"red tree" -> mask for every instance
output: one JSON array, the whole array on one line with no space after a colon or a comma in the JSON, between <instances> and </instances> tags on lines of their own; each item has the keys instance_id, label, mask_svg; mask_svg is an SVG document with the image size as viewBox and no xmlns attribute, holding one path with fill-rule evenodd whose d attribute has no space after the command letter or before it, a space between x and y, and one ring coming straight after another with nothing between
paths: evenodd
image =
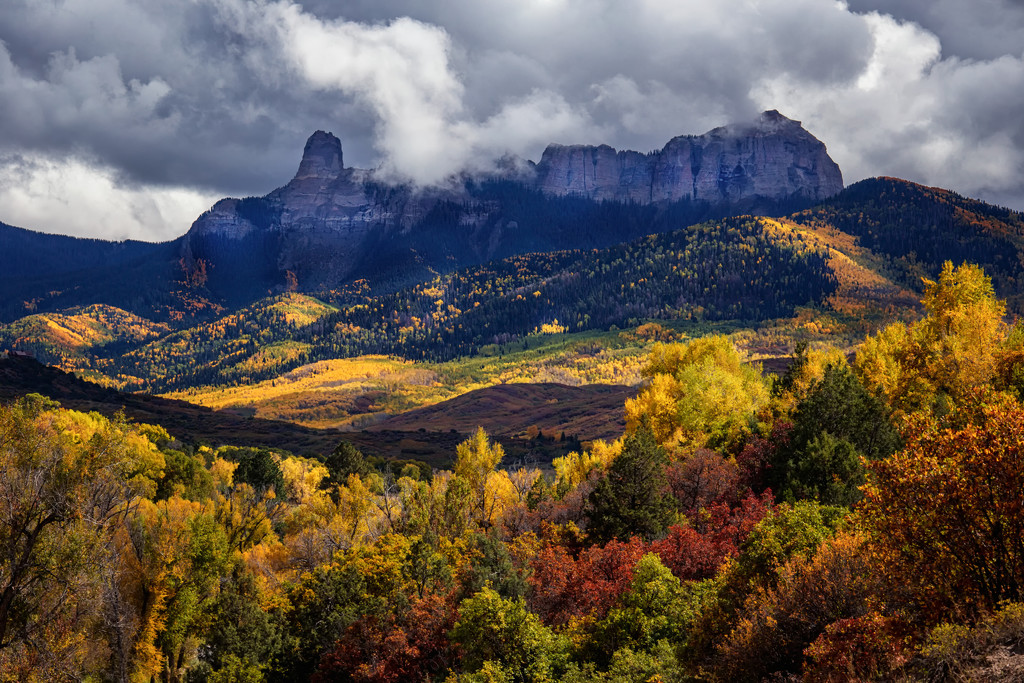
<instances>
[{"instance_id":1,"label":"red tree","mask_svg":"<svg viewBox=\"0 0 1024 683\"><path fill-rule=\"evenodd\" d=\"M635 537L628 542L612 541L603 546L595 546L583 550L576 559L563 547L554 545L543 547L533 562L533 574L530 579L531 588L530 607L548 625L566 624L572 618L593 614L598 619L602 618L631 583L634 567L646 551L645 543Z\"/></svg>"}]
</instances>

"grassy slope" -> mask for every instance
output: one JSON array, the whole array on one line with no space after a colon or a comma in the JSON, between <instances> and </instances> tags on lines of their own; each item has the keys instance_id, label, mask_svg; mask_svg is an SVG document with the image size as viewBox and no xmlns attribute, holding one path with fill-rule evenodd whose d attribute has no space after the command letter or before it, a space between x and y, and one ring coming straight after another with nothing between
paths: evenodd
<instances>
[{"instance_id":1,"label":"grassy slope","mask_svg":"<svg viewBox=\"0 0 1024 683\"><path fill-rule=\"evenodd\" d=\"M158 339L172 331L165 323L156 323L113 306L95 304L87 307L74 308L59 312L30 315L0 328L0 348L31 348L40 359L67 370L84 370L88 368L87 357L103 353L107 350L130 348Z\"/></svg>"},{"instance_id":2,"label":"grassy slope","mask_svg":"<svg viewBox=\"0 0 1024 683\"><path fill-rule=\"evenodd\" d=\"M379 356L325 360L295 368L311 347L288 333L315 324L338 309L309 296L291 294L268 299L209 323L169 333L121 311L118 318L108 306L24 319L1 330L10 339L14 330L26 330L58 353L64 367L102 377L103 359L85 364L81 357L133 345L127 355L138 358L140 371L171 376L190 364L212 366L211 384L229 377L241 387L205 386L169 395L205 406L232 411L238 415L287 420L313 427L365 427L397 414L445 401L474 390L511 382L556 382L569 385L604 384L633 385L640 381L639 371L653 339L629 330L534 334L507 344L482 347L476 356L443 363L415 362ZM755 323L658 321L676 339L716 332L727 334L756 361L786 356L797 341L824 341L849 346L891 320L916 317L918 273L928 273L923 262L905 259L895 251L903 242L882 239L886 230L902 231L913 238L921 228L913 221L917 205L934 212L946 230L939 235L952 245L972 243L981 255L1021 241L1021 216L937 190L882 178L854 186L830 204L783 219L756 218L772 240L824 253L839 286L822 307L801 307L792 318ZM205 340L208 351L202 359L189 353L194 340ZM859 231L874 236L876 250L865 248ZM274 378L255 383L247 377L262 372ZM277 325L273 334L266 334L268 319ZM132 377L108 378L115 385ZM495 286L499 297L509 287ZM898 196L894 208L885 202ZM843 232L836 225L852 226ZM216 368L231 368L227 375Z\"/></svg>"},{"instance_id":3,"label":"grassy slope","mask_svg":"<svg viewBox=\"0 0 1024 683\"><path fill-rule=\"evenodd\" d=\"M287 422L240 416L229 411L218 411L186 402L142 394L124 393L86 381L64 371L29 360L0 358L0 402L11 400L29 393L39 393L60 402L63 406L82 411L95 411L108 416L122 411L130 421L163 425L173 437L190 444L263 446L308 456L324 455L332 451L342 440L351 442L367 454L395 459L417 459L439 468L450 467L458 444L470 435L448 425L395 429L384 428L371 431L343 431L335 429L316 429ZM550 441L539 443L520 438L498 435L511 461L527 458L547 462L574 447L574 442L555 443ZM580 437L591 438L584 432ZM551 412L557 418L557 409Z\"/></svg>"},{"instance_id":4,"label":"grassy slope","mask_svg":"<svg viewBox=\"0 0 1024 683\"><path fill-rule=\"evenodd\" d=\"M472 391L447 401L401 414L383 421L372 429L415 431L447 428L468 434L480 426L492 435L522 439L529 438L531 428L551 438L558 438L562 435L574 435L587 440L617 438L625 429L623 405L626 399L635 395L635 388L606 385L592 385L573 387L545 382L545 384L502 384Z\"/></svg>"},{"instance_id":5,"label":"grassy slope","mask_svg":"<svg viewBox=\"0 0 1024 683\"><path fill-rule=\"evenodd\" d=\"M312 363L258 384L234 387L206 387L170 393L165 396L217 409L227 409L264 418L289 420L312 427L367 427L394 414L432 405L478 389L506 383L555 382L568 385L604 384L637 385L649 342L628 339L617 332L537 335L524 343L486 350L486 355L445 363L414 362L380 356L365 356Z\"/></svg>"}]
</instances>

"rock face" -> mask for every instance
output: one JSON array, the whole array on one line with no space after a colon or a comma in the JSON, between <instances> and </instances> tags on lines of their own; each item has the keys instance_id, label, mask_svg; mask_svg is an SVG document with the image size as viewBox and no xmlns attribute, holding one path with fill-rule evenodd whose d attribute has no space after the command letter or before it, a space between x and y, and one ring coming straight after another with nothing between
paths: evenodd
<instances>
[{"instance_id":1,"label":"rock face","mask_svg":"<svg viewBox=\"0 0 1024 683\"><path fill-rule=\"evenodd\" d=\"M400 251L424 268L450 268L530 250L578 248L578 232L552 237L550 224L525 225L502 197L471 198L468 183L430 189L395 186L376 180L372 171L344 167L341 141L329 132L317 131L309 138L294 179L262 198L223 199L197 219L182 242L181 262L186 274L208 276L211 291L235 292L236 298L278 289L297 280L301 288L333 287L365 271L393 266ZM721 127L700 136L675 137L659 152L645 154L599 146L548 146L538 164L508 161L509 169L496 175L525 193L538 190L550 197L575 195L591 199L651 204L689 199L715 206L720 216L735 208L747 212L761 212L757 201L821 200L842 190L842 175L822 144L795 122L772 110L752 124ZM597 240L606 245L627 238L623 235L606 235ZM439 223L446 227L444 236L435 230Z\"/></svg>"},{"instance_id":2,"label":"rock face","mask_svg":"<svg viewBox=\"0 0 1024 683\"><path fill-rule=\"evenodd\" d=\"M339 280L352 269L359 245L371 229L389 221L393 212L388 203L375 200L369 186L371 171L343 167L342 142L330 132L317 131L308 139L296 175L288 184L261 198L221 200L194 222L186 238L183 256L187 264L202 258L208 262L226 261L227 251L247 252L247 259L261 261L265 267L281 272L301 273L322 282ZM232 277L237 276L233 268L222 267L221 272L232 270ZM247 244L225 244L243 241ZM271 257L275 263L265 263Z\"/></svg>"},{"instance_id":3,"label":"rock face","mask_svg":"<svg viewBox=\"0 0 1024 683\"><path fill-rule=\"evenodd\" d=\"M618 152L609 146L548 146L537 168L537 187L547 194L559 196L576 195L598 200L634 201L641 203L690 199L714 204L756 199L782 200L791 198L824 199L843 189L841 170L828 154L825 146L799 124L773 110L763 113L754 124L722 126L700 136L681 136L670 140L660 152L645 154L629 151Z\"/></svg>"},{"instance_id":4,"label":"rock face","mask_svg":"<svg viewBox=\"0 0 1024 683\"><path fill-rule=\"evenodd\" d=\"M343 168L342 148L340 140L332 134L324 131L316 131L307 141L299 168L294 180L313 178L336 179Z\"/></svg>"}]
</instances>

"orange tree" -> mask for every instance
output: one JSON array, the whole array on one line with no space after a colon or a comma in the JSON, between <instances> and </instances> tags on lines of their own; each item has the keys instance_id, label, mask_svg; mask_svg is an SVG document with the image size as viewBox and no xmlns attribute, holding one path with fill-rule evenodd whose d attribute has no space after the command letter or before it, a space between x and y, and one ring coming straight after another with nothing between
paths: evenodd
<instances>
[{"instance_id":1,"label":"orange tree","mask_svg":"<svg viewBox=\"0 0 1024 683\"><path fill-rule=\"evenodd\" d=\"M968 616L979 610L991 610L1002 600L1020 600L1024 595L1024 410L1018 404L983 406L978 423L954 429L933 422L919 428L904 450L868 465L871 472L860 511L861 520L872 538L880 563L895 585L907 585L931 617L958 611Z\"/></svg>"}]
</instances>

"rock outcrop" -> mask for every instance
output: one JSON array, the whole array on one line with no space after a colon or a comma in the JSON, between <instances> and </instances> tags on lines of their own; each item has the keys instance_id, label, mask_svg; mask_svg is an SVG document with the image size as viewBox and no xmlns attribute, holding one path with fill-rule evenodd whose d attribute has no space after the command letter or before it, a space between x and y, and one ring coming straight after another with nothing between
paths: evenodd
<instances>
[{"instance_id":1,"label":"rock outcrop","mask_svg":"<svg viewBox=\"0 0 1024 683\"><path fill-rule=\"evenodd\" d=\"M633 201L643 203L689 199L715 204L759 199L782 200L793 198L820 200L838 193L843 187L841 170L828 155L825 145L804 129L801 124L773 111L764 112L754 124L722 126L700 136L681 136L670 140L660 152L646 154L630 151L617 151L607 146L548 146L537 166L537 187L547 194L559 196L576 195L598 200Z\"/></svg>"},{"instance_id":2,"label":"rock outcrop","mask_svg":"<svg viewBox=\"0 0 1024 683\"><path fill-rule=\"evenodd\" d=\"M393 218L389 204L375 199L368 184L373 172L344 167L341 141L329 132L317 131L308 139L296 174L289 183L261 198L221 200L194 222L187 236L183 255L187 264L201 258L207 261L223 260L224 241L247 241L240 251L259 252L258 258L266 260L268 248L274 251L274 270L305 273L322 282L339 280L353 268L359 245L371 230Z\"/></svg>"},{"instance_id":3,"label":"rock outcrop","mask_svg":"<svg viewBox=\"0 0 1024 683\"><path fill-rule=\"evenodd\" d=\"M307 141L295 180L300 180L312 178L331 180L337 178L343 168L343 160L341 143L339 139L331 133L317 130Z\"/></svg>"},{"instance_id":4,"label":"rock outcrop","mask_svg":"<svg viewBox=\"0 0 1024 683\"><path fill-rule=\"evenodd\" d=\"M515 203L537 190L550 197L577 195L585 198L650 204L689 199L717 207L710 215L725 215L734 208L747 212L774 211L786 200L820 200L842 190L842 175L822 144L795 122L773 111L764 113L754 124L720 127L700 136L677 136L659 152L646 154L607 147L549 145L538 165L510 160L497 176L525 195L506 206L507 196L471 196L470 184L452 183L448 188L414 188L389 184L377 179L372 171L344 167L341 141L329 132L317 131L309 138L296 174L286 185L261 198L222 199L196 221L182 241L182 267L208 273L210 290L226 291L244 287L240 282L251 281L250 288L274 289L297 278L300 288L333 287L353 277L365 277L386 268L405 268L397 254L402 253L419 267L447 269L526 251L603 246L629 238L628 234L585 233L578 228L554 235L548 220L527 225L516 212Z\"/></svg>"}]
</instances>

